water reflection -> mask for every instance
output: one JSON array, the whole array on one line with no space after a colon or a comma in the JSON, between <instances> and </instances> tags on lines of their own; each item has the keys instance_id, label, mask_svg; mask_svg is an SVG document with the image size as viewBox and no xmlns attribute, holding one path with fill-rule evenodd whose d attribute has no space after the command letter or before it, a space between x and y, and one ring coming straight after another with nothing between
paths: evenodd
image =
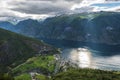
<instances>
[{"instance_id":1,"label":"water reflection","mask_svg":"<svg viewBox=\"0 0 120 80\"><path fill-rule=\"evenodd\" d=\"M120 55L110 56L102 56L97 54L101 52L99 52L90 50L91 49L85 48L72 48L70 49L64 49L62 54L62 58L70 61L78 65L79 67L84 68L94 68L98 69L111 70L120 70L120 61L119 63L120 59Z\"/></svg>"},{"instance_id":2,"label":"water reflection","mask_svg":"<svg viewBox=\"0 0 120 80\"><path fill-rule=\"evenodd\" d=\"M84 67L82 68L87 67L91 67L91 55L90 51L86 50L88 49L83 48L79 48L77 49L78 57L79 63L78 61L79 67Z\"/></svg>"},{"instance_id":3,"label":"water reflection","mask_svg":"<svg viewBox=\"0 0 120 80\"><path fill-rule=\"evenodd\" d=\"M91 52L87 49L83 48L79 48L75 49L76 48L72 49L67 49L63 50L62 57L62 58L70 61L77 64L78 66L83 68L87 67L91 67L91 63L92 65L91 60L92 59Z\"/></svg>"}]
</instances>

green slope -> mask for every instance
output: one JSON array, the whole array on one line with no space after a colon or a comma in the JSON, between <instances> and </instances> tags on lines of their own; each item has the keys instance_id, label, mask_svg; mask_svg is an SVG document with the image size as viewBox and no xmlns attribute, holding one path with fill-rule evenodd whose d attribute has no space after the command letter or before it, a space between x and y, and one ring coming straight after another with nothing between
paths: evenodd
<instances>
[{"instance_id":1,"label":"green slope","mask_svg":"<svg viewBox=\"0 0 120 80\"><path fill-rule=\"evenodd\" d=\"M16 75L22 73L20 74L28 72L29 73L30 72L34 72L35 71L39 73L41 73L47 75L52 74L54 72L55 66L55 59L53 55L43 55L41 56L42 55L34 57L28 59L27 61L26 59L26 62L16 67L12 70L12 73Z\"/></svg>"},{"instance_id":2,"label":"green slope","mask_svg":"<svg viewBox=\"0 0 120 80\"><path fill-rule=\"evenodd\" d=\"M94 69L72 69L74 68L70 69L64 72L62 72L55 74L48 78L47 76L41 74L37 74L33 77L37 80L120 80L120 72L110 71L106 71ZM23 79L28 80L33 80L30 78L30 74L26 73L24 73L20 75L15 77L15 80L25 80Z\"/></svg>"},{"instance_id":3,"label":"green slope","mask_svg":"<svg viewBox=\"0 0 120 80\"><path fill-rule=\"evenodd\" d=\"M13 68L27 60L29 58L34 56L38 54L52 54L57 53L57 50L54 48L37 40L35 40L31 38L24 37L24 36L13 33L6 30L0 29L0 73L7 72L9 71Z\"/></svg>"},{"instance_id":4,"label":"green slope","mask_svg":"<svg viewBox=\"0 0 120 80\"><path fill-rule=\"evenodd\" d=\"M70 69L72 70L67 70L69 71L59 73L54 76L53 77L51 80L120 80L120 74L117 73L113 71L106 71L91 69Z\"/></svg>"}]
</instances>

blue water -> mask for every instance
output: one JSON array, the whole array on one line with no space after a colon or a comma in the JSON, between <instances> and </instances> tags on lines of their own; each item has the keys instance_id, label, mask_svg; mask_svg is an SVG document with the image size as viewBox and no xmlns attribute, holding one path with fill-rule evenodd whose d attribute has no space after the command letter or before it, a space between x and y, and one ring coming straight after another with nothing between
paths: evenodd
<instances>
[{"instance_id":1,"label":"blue water","mask_svg":"<svg viewBox=\"0 0 120 80\"><path fill-rule=\"evenodd\" d=\"M67 59L70 60L71 60L79 65L86 66L88 64L90 65L87 67L91 68L94 68L108 70L118 70L120 71L120 45L114 45L100 44L85 42L77 41L65 40L51 39L47 39L43 38L45 39L40 39L47 43L59 48L61 48L62 52L62 57ZM91 57L90 60L91 61L89 61L83 60L84 58L82 59L83 61L84 62L81 62L79 61L81 60L80 57L81 53L82 53L82 56L86 57L87 58ZM80 48L84 49L88 48L87 49L85 52L81 52L82 51L77 50ZM88 57L87 55L88 53L89 55ZM85 56L83 54L84 53L85 53ZM86 61L85 63L84 61ZM91 63L88 63L89 62Z\"/></svg>"}]
</instances>

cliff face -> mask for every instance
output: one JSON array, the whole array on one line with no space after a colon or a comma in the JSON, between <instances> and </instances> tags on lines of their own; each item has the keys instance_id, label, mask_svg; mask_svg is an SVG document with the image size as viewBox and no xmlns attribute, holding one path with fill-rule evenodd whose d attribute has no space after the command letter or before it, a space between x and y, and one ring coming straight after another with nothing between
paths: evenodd
<instances>
[{"instance_id":1,"label":"cliff face","mask_svg":"<svg viewBox=\"0 0 120 80\"><path fill-rule=\"evenodd\" d=\"M79 14L65 15L58 16L56 17L48 18L45 20L41 22L40 22L33 20L27 20L19 22L17 25L14 25L14 29L12 31L23 34L29 36L31 36L37 38L43 38L56 39L60 39L73 40L77 41L92 42L97 43L114 44L120 44L120 36L119 38L120 32L120 13L112 12L99 12L97 13L83 13ZM11 30L10 28L9 30Z\"/></svg>"},{"instance_id":2,"label":"cliff face","mask_svg":"<svg viewBox=\"0 0 120 80\"><path fill-rule=\"evenodd\" d=\"M29 58L34 56L38 54L46 54L46 53L48 54L52 52L53 54L57 52L58 51L54 48L37 40L35 40L31 38L25 37L21 35L19 35L15 33L10 32L6 30L0 29L0 72L5 72L18 65L22 63Z\"/></svg>"}]
</instances>

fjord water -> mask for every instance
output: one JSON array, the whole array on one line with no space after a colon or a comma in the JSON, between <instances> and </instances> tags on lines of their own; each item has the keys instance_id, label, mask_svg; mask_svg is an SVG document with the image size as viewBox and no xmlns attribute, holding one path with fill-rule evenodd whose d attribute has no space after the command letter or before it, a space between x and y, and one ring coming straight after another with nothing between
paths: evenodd
<instances>
[{"instance_id":1,"label":"fjord water","mask_svg":"<svg viewBox=\"0 0 120 80\"><path fill-rule=\"evenodd\" d=\"M44 41L56 47L61 48L62 52L61 56L63 60L64 59L68 61L72 61L70 62L77 64L79 67L84 68L92 68L106 70L120 70L120 53L119 48L120 50L120 45L109 45L103 44L89 43L77 41L64 40L50 39L41 39Z\"/></svg>"},{"instance_id":2,"label":"fjord water","mask_svg":"<svg viewBox=\"0 0 120 80\"><path fill-rule=\"evenodd\" d=\"M72 61L72 62L77 64L79 67L84 68L93 68L97 69L110 70L120 70L120 61L119 63L120 59L120 55L106 56L102 56L98 54L102 53L103 55L103 52L95 51L89 50L91 49L83 48L67 48L69 49L64 49L62 53L62 58Z\"/></svg>"}]
</instances>

